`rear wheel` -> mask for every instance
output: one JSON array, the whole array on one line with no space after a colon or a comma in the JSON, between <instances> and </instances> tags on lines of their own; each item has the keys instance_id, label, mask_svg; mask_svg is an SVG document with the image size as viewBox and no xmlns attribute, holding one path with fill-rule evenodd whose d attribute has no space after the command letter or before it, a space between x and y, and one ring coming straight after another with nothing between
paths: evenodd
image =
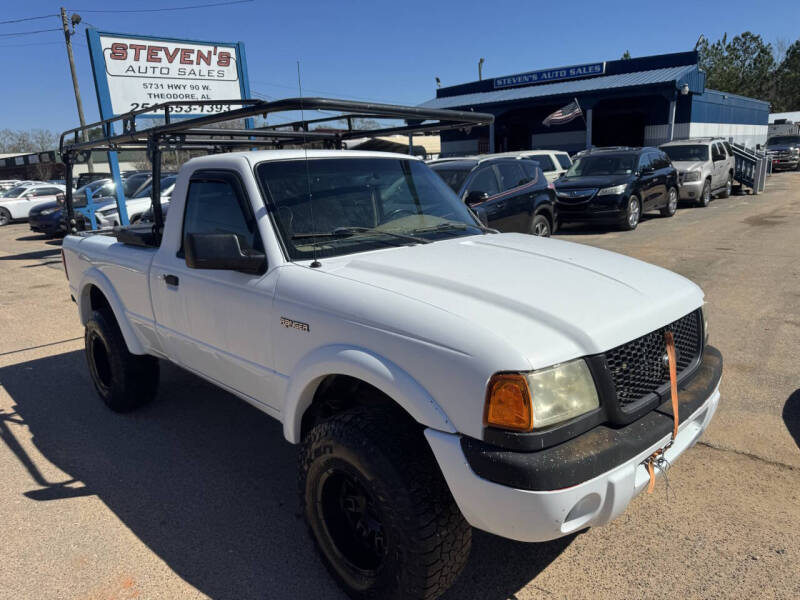
<instances>
[{"instance_id":1,"label":"rear wheel","mask_svg":"<svg viewBox=\"0 0 800 600\"><path fill-rule=\"evenodd\" d=\"M0 226L8 225L12 220L10 212L6 209L0 207Z\"/></svg>"},{"instance_id":2,"label":"rear wheel","mask_svg":"<svg viewBox=\"0 0 800 600\"><path fill-rule=\"evenodd\" d=\"M629 199L626 208L625 217L621 225L623 230L634 230L638 225L641 215L641 205L638 197L632 195Z\"/></svg>"},{"instance_id":3,"label":"rear wheel","mask_svg":"<svg viewBox=\"0 0 800 600\"><path fill-rule=\"evenodd\" d=\"M538 214L533 217L530 229L530 234L542 237L550 237L551 233L551 229L549 221L545 215Z\"/></svg>"},{"instance_id":4,"label":"rear wheel","mask_svg":"<svg viewBox=\"0 0 800 600\"><path fill-rule=\"evenodd\" d=\"M676 213L678 204L678 190L674 187L669 187L667 195L667 205L660 211L662 216L667 217L672 217Z\"/></svg>"},{"instance_id":5,"label":"rear wheel","mask_svg":"<svg viewBox=\"0 0 800 600\"><path fill-rule=\"evenodd\" d=\"M471 529L460 513L444 481L428 445L417 425L390 411L355 408L314 427L305 438L300 453L298 483L301 506L313 538L326 566L345 591L353 598L435 599L446 591L464 567L471 546Z\"/></svg>"},{"instance_id":6,"label":"rear wheel","mask_svg":"<svg viewBox=\"0 0 800 600\"><path fill-rule=\"evenodd\" d=\"M706 180L702 189L700 197L698 200L698 205L701 207L707 207L711 200L711 191L710 180Z\"/></svg>"},{"instance_id":7,"label":"rear wheel","mask_svg":"<svg viewBox=\"0 0 800 600\"><path fill-rule=\"evenodd\" d=\"M114 317L108 310L96 310L85 326L85 348L90 374L96 390L106 405L115 412L128 412L149 402L156 395L159 378L159 367L158 360L152 356L131 354L128 350L124 338Z\"/></svg>"},{"instance_id":8,"label":"rear wheel","mask_svg":"<svg viewBox=\"0 0 800 600\"><path fill-rule=\"evenodd\" d=\"M732 193L733 181L732 175L729 174L726 181L726 185L721 195L722 198L726 198L730 197L731 193Z\"/></svg>"}]
</instances>

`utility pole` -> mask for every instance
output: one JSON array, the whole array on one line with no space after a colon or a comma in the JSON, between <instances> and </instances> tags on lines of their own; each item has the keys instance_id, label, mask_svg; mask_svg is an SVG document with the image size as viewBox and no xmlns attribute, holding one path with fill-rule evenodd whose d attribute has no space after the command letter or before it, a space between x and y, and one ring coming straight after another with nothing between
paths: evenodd
<instances>
[{"instance_id":1,"label":"utility pole","mask_svg":"<svg viewBox=\"0 0 800 600\"><path fill-rule=\"evenodd\" d=\"M61 10L61 16L70 68L80 124L82 128L85 127L85 121L82 102L80 94L71 41L72 32L70 32L70 22L67 18L66 10L62 7ZM90 150L87 167L90 173L94 173L92 155ZM74 26L80 23L81 19L79 15L73 14L71 20L74 32ZM88 138L88 132L82 132L87 134Z\"/></svg>"}]
</instances>

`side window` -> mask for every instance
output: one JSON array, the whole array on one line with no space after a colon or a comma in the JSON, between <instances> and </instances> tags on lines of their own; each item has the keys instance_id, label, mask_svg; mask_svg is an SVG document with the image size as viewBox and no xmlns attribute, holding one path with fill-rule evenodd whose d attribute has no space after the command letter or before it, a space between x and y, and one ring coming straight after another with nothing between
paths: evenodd
<instances>
[{"instance_id":1,"label":"side window","mask_svg":"<svg viewBox=\"0 0 800 600\"><path fill-rule=\"evenodd\" d=\"M52 188L37 188L33 191L32 195L36 197L38 197L52 195L54 192L51 191Z\"/></svg>"},{"instance_id":2,"label":"side window","mask_svg":"<svg viewBox=\"0 0 800 600\"><path fill-rule=\"evenodd\" d=\"M499 193L500 191L494 171L491 167L486 167L478 172L468 188L468 193L479 192L485 193L491 196Z\"/></svg>"},{"instance_id":3,"label":"side window","mask_svg":"<svg viewBox=\"0 0 800 600\"><path fill-rule=\"evenodd\" d=\"M652 155L649 153L645 153L640 157L639 162L639 171L641 172L647 169L654 168L654 166L652 163Z\"/></svg>"},{"instance_id":4,"label":"side window","mask_svg":"<svg viewBox=\"0 0 800 600\"><path fill-rule=\"evenodd\" d=\"M521 160L520 164L522 167L525 174L526 183L530 181L534 180L538 178L537 169L538 171L538 164L532 160Z\"/></svg>"},{"instance_id":5,"label":"side window","mask_svg":"<svg viewBox=\"0 0 800 600\"><path fill-rule=\"evenodd\" d=\"M666 154L659 150L656 154L658 167L657 168L661 169L670 167L671 165L670 159L668 158Z\"/></svg>"},{"instance_id":6,"label":"side window","mask_svg":"<svg viewBox=\"0 0 800 600\"><path fill-rule=\"evenodd\" d=\"M568 155L559 153L555 155L562 169L568 169L571 167L572 163Z\"/></svg>"},{"instance_id":7,"label":"side window","mask_svg":"<svg viewBox=\"0 0 800 600\"><path fill-rule=\"evenodd\" d=\"M232 176L209 177L195 177L190 181L186 203L183 228L183 237L191 233L235 233L239 238L242 246L259 250L263 250L257 226L240 188Z\"/></svg>"},{"instance_id":8,"label":"side window","mask_svg":"<svg viewBox=\"0 0 800 600\"><path fill-rule=\"evenodd\" d=\"M500 177L500 181L502 192L525 184L528 180L519 164L515 163L505 162L496 165Z\"/></svg>"},{"instance_id":9,"label":"side window","mask_svg":"<svg viewBox=\"0 0 800 600\"><path fill-rule=\"evenodd\" d=\"M550 156L546 154L542 154L530 157L534 160L539 163L540 167L545 173L557 170Z\"/></svg>"},{"instance_id":10,"label":"side window","mask_svg":"<svg viewBox=\"0 0 800 600\"><path fill-rule=\"evenodd\" d=\"M729 156L731 156L733 155L733 151L729 142L726 141L722 143L725 149L726 149Z\"/></svg>"},{"instance_id":11,"label":"side window","mask_svg":"<svg viewBox=\"0 0 800 600\"><path fill-rule=\"evenodd\" d=\"M714 161L725 160L726 156L725 157L725 152L720 143L714 143L712 147L712 155Z\"/></svg>"}]
</instances>

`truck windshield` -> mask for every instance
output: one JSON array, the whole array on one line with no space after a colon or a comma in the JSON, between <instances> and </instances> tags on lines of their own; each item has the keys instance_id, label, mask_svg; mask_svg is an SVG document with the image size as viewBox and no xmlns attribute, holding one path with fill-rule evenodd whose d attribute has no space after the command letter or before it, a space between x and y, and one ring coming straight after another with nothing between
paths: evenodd
<instances>
[{"instance_id":1,"label":"truck windshield","mask_svg":"<svg viewBox=\"0 0 800 600\"><path fill-rule=\"evenodd\" d=\"M636 155L630 154L614 154L616 155L585 156L578 159L569 169L565 175L568 177L614 175L631 174L635 167L636 159Z\"/></svg>"},{"instance_id":2,"label":"truck windshield","mask_svg":"<svg viewBox=\"0 0 800 600\"><path fill-rule=\"evenodd\" d=\"M290 258L294 260L312 259L316 246L316 256L322 258L372 250L393 245L406 245L433 241L447 237L482 234L482 227L449 187L425 164L417 160L386 158L353 158L347 157L263 162L255 168L267 196L266 202Z\"/></svg>"},{"instance_id":3,"label":"truck windshield","mask_svg":"<svg viewBox=\"0 0 800 600\"><path fill-rule=\"evenodd\" d=\"M669 157L673 162L688 161L709 161L709 153L707 145L680 145L678 146L666 146L661 148Z\"/></svg>"},{"instance_id":4,"label":"truck windshield","mask_svg":"<svg viewBox=\"0 0 800 600\"><path fill-rule=\"evenodd\" d=\"M783 145L800 144L800 136L776 136L768 139L767 142L767 146L776 145Z\"/></svg>"}]
</instances>

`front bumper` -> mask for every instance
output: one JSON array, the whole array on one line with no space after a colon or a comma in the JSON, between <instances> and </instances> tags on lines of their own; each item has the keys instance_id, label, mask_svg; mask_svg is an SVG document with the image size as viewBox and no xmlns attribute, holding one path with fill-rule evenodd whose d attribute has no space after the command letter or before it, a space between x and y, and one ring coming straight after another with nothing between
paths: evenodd
<instances>
[{"instance_id":1,"label":"front bumper","mask_svg":"<svg viewBox=\"0 0 800 600\"><path fill-rule=\"evenodd\" d=\"M782 157L772 157L772 170L793 170L797 168L800 163L800 157L794 157L790 158Z\"/></svg>"},{"instance_id":2,"label":"front bumper","mask_svg":"<svg viewBox=\"0 0 800 600\"><path fill-rule=\"evenodd\" d=\"M671 405L667 402L624 428L597 427L571 440L539 452L526 453L495 448L481 452L482 460L464 444L461 436L428 429L425 434L451 491L463 515L472 526L507 538L528 542L539 542L559 538L586 527L603 525L620 515L634 497L646 487L649 477L642 461L670 441L672 424ZM695 443L707 427L718 405L722 362L721 355L712 348L694 376L679 392L680 410L683 415L675 443L665 452L670 464ZM476 473L476 469L496 480L492 481ZM547 487L558 480L559 486ZM608 460L615 461L610 468Z\"/></svg>"},{"instance_id":3,"label":"front bumper","mask_svg":"<svg viewBox=\"0 0 800 600\"><path fill-rule=\"evenodd\" d=\"M698 200L701 196L703 187L706 181L702 179L701 180L689 182L684 182L679 184L679 200Z\"/></svg>"},{"instance_id":4,"label":"front bumper","mask_svg":"<svg viewBox=\"0 0 800 600\"><path fill-rule=\"evenodd\" d=\"M624 220L626 212L628 196L624 195L595 196L588 201L574 204L558 200L556 206L558 213L559 222L595 222L614 223Z\"/></svg>"},{"instance_id":5,"label":"front bumper","mask_svg":"<svg viewBox=\"0 0 800 600\"><path fill-rule=\"evenodd\" d=\"M66 225L64 221L61 217L55 218L46 217L36 217L29 219L29 226L32 231L39 233L51 234L66 233Z\"/></svg>"}]
</instances>

